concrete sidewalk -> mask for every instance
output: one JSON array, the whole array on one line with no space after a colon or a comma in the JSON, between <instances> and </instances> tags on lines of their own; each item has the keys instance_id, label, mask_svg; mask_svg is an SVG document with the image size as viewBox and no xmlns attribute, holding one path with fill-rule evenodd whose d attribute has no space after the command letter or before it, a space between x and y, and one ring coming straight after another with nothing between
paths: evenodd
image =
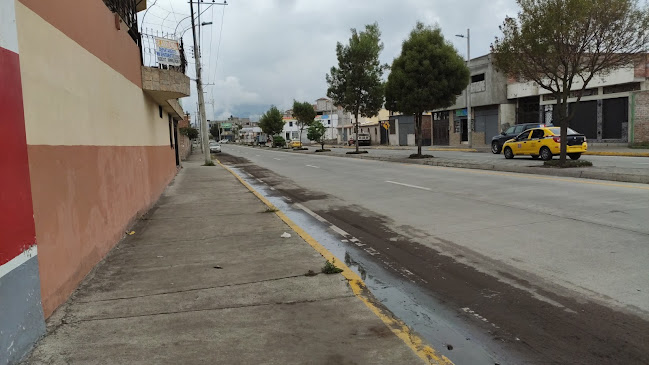
<instances>
[{"instance_id":1,"label":"concrete sidewalk","mask_svg":"<svg viewBox=\"0 0 649 365\"><path fill-rule=\"evenodd\" d=\"M86 279L65 305L48 320L48 332L24 363L29 364L388 364L449 363L445 361L423 360L422 349L432 351L428 346L399 338L401 334L353 292L343 274L304 276L310 269L318 273L326 260L264 204L223 167L201 167L201 156L193 156L151 212L133 228L134 234L126 237ZM291 233L291 238L280 238L284 232Z\"/></svg>"}]
</instances>

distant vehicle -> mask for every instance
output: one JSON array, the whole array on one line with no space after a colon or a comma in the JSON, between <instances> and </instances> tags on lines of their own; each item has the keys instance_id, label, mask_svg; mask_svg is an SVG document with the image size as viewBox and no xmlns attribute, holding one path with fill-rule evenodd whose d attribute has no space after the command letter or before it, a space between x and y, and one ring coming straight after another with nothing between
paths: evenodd
<instances>
[{"instance_id":1,"label":"distant vehicle","mask_svg":"<svg viewBox=\"0 0 649 365\"><path fill-rule=\"evenodd\" d=\"M371 145L371 138L369 133L358 133L359 146L367 146ZM355 141L354 136L353 134L348 141L349 146L355 145Z\"/></svg>"},{"instance_id":2,"label":"distant vehicle","mask_svg":"<svg viewBox=\"0 0 649 365\"><path fill-rule=\"evenodd\" d=\"M301 148L302 146L302 144L300 140L294 139L289 142L289 147L294 148Z\"/></svg>"},{"instance_id":3,"label":"distant vehicle","mask_svg":"<svg viewBox=\"0 0 649 365\"><path fill-rule=\"evenodd\" d=\"M209 144L209 149L211 153L220 153L221 151L221 147L217 142L213 141L212 140Z\"/></svg>"},{"instance_id":4,"label":"distant vehicle","mask_svg":"<svg viewBox=\"0 0 649 365\"><path fill-rule=\"evenodd\" d=\"M544 160L551 160L553 156L560 154L561 132L559 127L546 127L542 128L535 128L521 133L517 137L506 142L503 147L505 158L510 159L517 155L529 155L536 159L540 157ZM567 140L567 155L573 160L579 159L582 154L587 151L587 140L585 136L569 128L568 127Z\"/></svg>"},{"instance_id":5,"label":"distant vehicle","mask_svg":"<svg viewBox=\"0 0 649 365\"><path fill-rule=\"evenodd\" d=\"M229 141L228 139L221 139L218 143L222 144L226 144L230 142Z\"/></svg>"},{"instance_id":6,"label":"distant vehicle","mask_svg":"<svg viewBox=\"0 0 649 365\"><path fill-rule=\"evenodd\" d=\"M500 154L503 146L505 142L517 136L523 132L529 130L533 128L541 128L546 126L538 123L528 123L526 124L519 124L511 127L504 131L499 135L493 137L491 144L491 150L493 154Z\"/></svg>"}]
</instances>

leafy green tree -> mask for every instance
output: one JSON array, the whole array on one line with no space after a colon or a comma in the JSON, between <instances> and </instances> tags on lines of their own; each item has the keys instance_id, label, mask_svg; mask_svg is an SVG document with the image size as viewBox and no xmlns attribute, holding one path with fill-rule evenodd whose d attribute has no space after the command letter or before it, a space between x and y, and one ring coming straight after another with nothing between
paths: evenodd
<instances>
[{"instance_id":1,"label":"leafy green tree","mask_svg":"<svg viewBox=\"0 0 649 365\"><path fill-rule=\"evenodd\" d=\"M384 87L382 80L383 71L387 69L387 65L382 65L379 60L379 55L383 48L383 44L380 40L380 31L377 23L365 26L365 31L357 32L356 28L351 30L352 34L347 45L337 43L336 51L338 63L338 67L332 67L330 73L325 76L328 86L327 96L332 99L335 105L340 105L347 111L353 112L355 116L356 151L358 154L358 126L359 116L370 117L376 115L383 105Z\"/></svg>"},{"instance_id":2,"label":"leafy green tree","mask_svg":"<svg viewBox=\"0 0 649 365\"><path fill-rule=\"evenodd\" d=\"M281 133L284 127L284 123L283 118L281 113L276 106L272 106L267 112L262 115L259 122L259 126L262 130L262 131L270 136L275 136L280 133Z\"/></svg>"},{"instance_id":3,"label":"leafy green tree","mask_svg":"<svg viewBox=\"0 0 649 365\"><path fill-rule=\"evenodd\" d=\"M321 123L316 121L310 125L307 131L307 138L310 140L315 141L321 144L322 150L324 150L326 127Z\"/></svg>"},{"instance_id":4,"label":"leafy green tree","mask_svg":"<svg viewBox=\"0 0 649 365\"><path fill-rule=\"evenodd\" d=\"M273 146L276 147L285 147L286 145L286 140L281 136L273 136Z\"/></svg>"},{"instance_id":5,"label":"leafy green tree","mask_svg":"<svg viewBox=\"0 0 649 365\"><path fill-rule=\"evenodd\" d=\"M180 128L180 133L187 136L190 140L194 140L194 139L198 138L199 134L198 130L192 127L182 127L184 128Z\"/></svg>"},{"instance_id":6,"label":"leafy green tree","mask_svg":"<svg viewBox=\"0 0 649 365\"><path fill-rule=\"evenodd\" d=\"M448 107L454 104L457 98L467 86L469 82L470 73L463 59L452 45L445 40L440 29L426 26L419 22L411 32L408 39L403 42L401 54L394 60L386 86L386 104L390 110L397 111L406 114L414 114L415 120L415 131L418 149L417 155L421 157L422 141L422 115L426 111Z\"/></svg>"},{"instance_id":7,"label":"leafy green tree","mask_svg":"<svg viewBox=\"0 0 649 365\"><path fill-rule=\"evenodd\" d=\"M313 107L313 105L308 102L299 102L294 100L293 109L293 115L296 119L298 125L300 129L300 141L302 141L302 133L305 126L309 126L313 124L316 113Z\"/></svg>"},{"instance_id":8,"label":"leafy green tree","mask_svg":"<svg viewBox=\"0 0 649 365\"><path fill-rule=\"evenodd\" d=\"M217 122L214 124L213 124L209 131L213 138L214 139L216 140L220 138L220 127Z\"/></svg>"},{"instance_id":9,"label":"leafy green tree","mask_svg":"<svg viewBox=\"0 0 649 365\"><path fill-rule=\"evenodd\" d=\"M604 76L613 70L633 65L639 54L645 52L649 25L649 13L646 6L640 7L637 0L517 0L520 10L517 18L507 17L500 28L503 34L491 46L497 68L520 80L532 81L551 93L557 101L554 113L562 130L560 164L566 164L567 130L577 108L568 108L571 91L576 92L576 103L580 102L584 91L595 76Z\"/></svg>"}]
</instances>

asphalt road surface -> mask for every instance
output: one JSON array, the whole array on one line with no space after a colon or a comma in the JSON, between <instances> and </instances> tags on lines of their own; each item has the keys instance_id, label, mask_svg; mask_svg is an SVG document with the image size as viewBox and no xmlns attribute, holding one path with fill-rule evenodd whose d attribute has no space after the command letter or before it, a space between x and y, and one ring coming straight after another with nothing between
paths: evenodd
<instances>
[{"instance_id":1,"label":"asphalt road surface","mask_svg":"<svg viewBox=\"0 0 649 365\"><path fill-rule=\"evenodd\" d=\"M641 169L649 172L649 158L645 157L629 157L611 156L585 155L580 158L592 162L597 167L633 169ZM503 154L482 153L455 151L429 151L427 147L422 147L422 153L434 155L436 157L463 160L470 160L487 163L500 162L506 160ZM416 147L409 149L398 149L394 150L386 149L368 149L370 154L374 156L397 157L406 157L413 153L416 153ZM528 166L535 164L541 165L543 161L538 160L534 160L529 156L517 156L512 160L508 160L507 163L515 165ZM331 148L331 153L342 155L352 150L347 148ZM311 151L320 147L310 147ZM636 150L640 152L645 150ZM362 147L360 149L367 149Z\"/></svg>"},{"instance_id":2,"label":"asphalt road surface","mask_svg":"<svg viewBox=\"0 0 649 365\"><path fill-rule=\"evenodd\" d=\"M478 360L449 346L444 353L455 363L598 364L649 364L649 189L647 185L403 164L347 158L292 153L225 144L219 158L267 189L265 193L286 197L287 206L303 208L319 221L331 224L331 236L345 232L341 243L362 251L369 270L386 270L431 298L417 303L425 311L448 317L449 332L470 334L476 338L471 344L463 343L462 348L488 354ZM411 324L424 319L412 317L405 322ZM390 309L398 315L400 311L392 302Z\"/></svg>"}]
</instances>

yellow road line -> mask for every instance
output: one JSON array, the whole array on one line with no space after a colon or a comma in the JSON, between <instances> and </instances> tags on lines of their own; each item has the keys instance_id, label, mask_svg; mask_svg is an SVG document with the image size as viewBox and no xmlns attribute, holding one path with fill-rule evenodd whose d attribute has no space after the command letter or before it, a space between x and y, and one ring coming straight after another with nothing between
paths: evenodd
<instances>
[{"instance_id":1,"label":"yellow road line","mask_svg":"<svg viewBox=\"0 0 649 365\"><path fill-rule=\"evenodd\" d=\"M610 156L615 156L636 157L649 157L649 153L641 152L620 152L592 151L588 151L583 153L585 155L589 155Z\"/></svg>"},{"instance_id":2,"label":"yellow road line","mask_svg":"<svg viewBox=\"0 0 649 365\"><path fill-rule=\"evenodd\" d=\"M426 150L431 151L451 151L470 152L477 152L477 150L476 149L468 148L436 148L432 147L434 148L429 148Z\"/></svg>"},{"instance_id":3,"label":"yellow road line","mask_svg":"<svg viewBox=\"0 0 649 365\"><path fill-rule=\"evenodd\" d=\"M374 302L367 294L369 291L361 278L346 265L342 261L338 259L335 264L342 269L342 274L348 282L354 294L380 319L385 323L387 327L411 349L415 353L429 364L440 365L453 365L450 359L440 354L430 346L428 345L417 335L402 321L387 314L378 306ZM231 169L223 164L218 160L216 160L219 165L227 170L234 176L259 199L271 209L275 210L275 214L300 236L305 241L328 261L332 261L337 258L329 251L276 207L266 198L258 192L235 172Z\"/></svg>"},{"instance_id":4,"label":"yellow road line","mask_svg":"<svg viewBox=\"0 0 649 365\"><path fill-rule=\"evenodd\" d=\"M559 177L538 175L531 173L501 172L464 168L459 168L442 166L422 165L418 165L406 163L402 163L403 165L421 168L431 168L450 169L456 171L465 171L471 173L491 175L504 176L518 177L532 179L548 180L568 182L594 185L629 188L644 190L649 190L649 186L643 186L642 184L636 185L629 185L635 183L622 184L593 181L583 178L563 178Z\"/></svg>"}]
</instances>

